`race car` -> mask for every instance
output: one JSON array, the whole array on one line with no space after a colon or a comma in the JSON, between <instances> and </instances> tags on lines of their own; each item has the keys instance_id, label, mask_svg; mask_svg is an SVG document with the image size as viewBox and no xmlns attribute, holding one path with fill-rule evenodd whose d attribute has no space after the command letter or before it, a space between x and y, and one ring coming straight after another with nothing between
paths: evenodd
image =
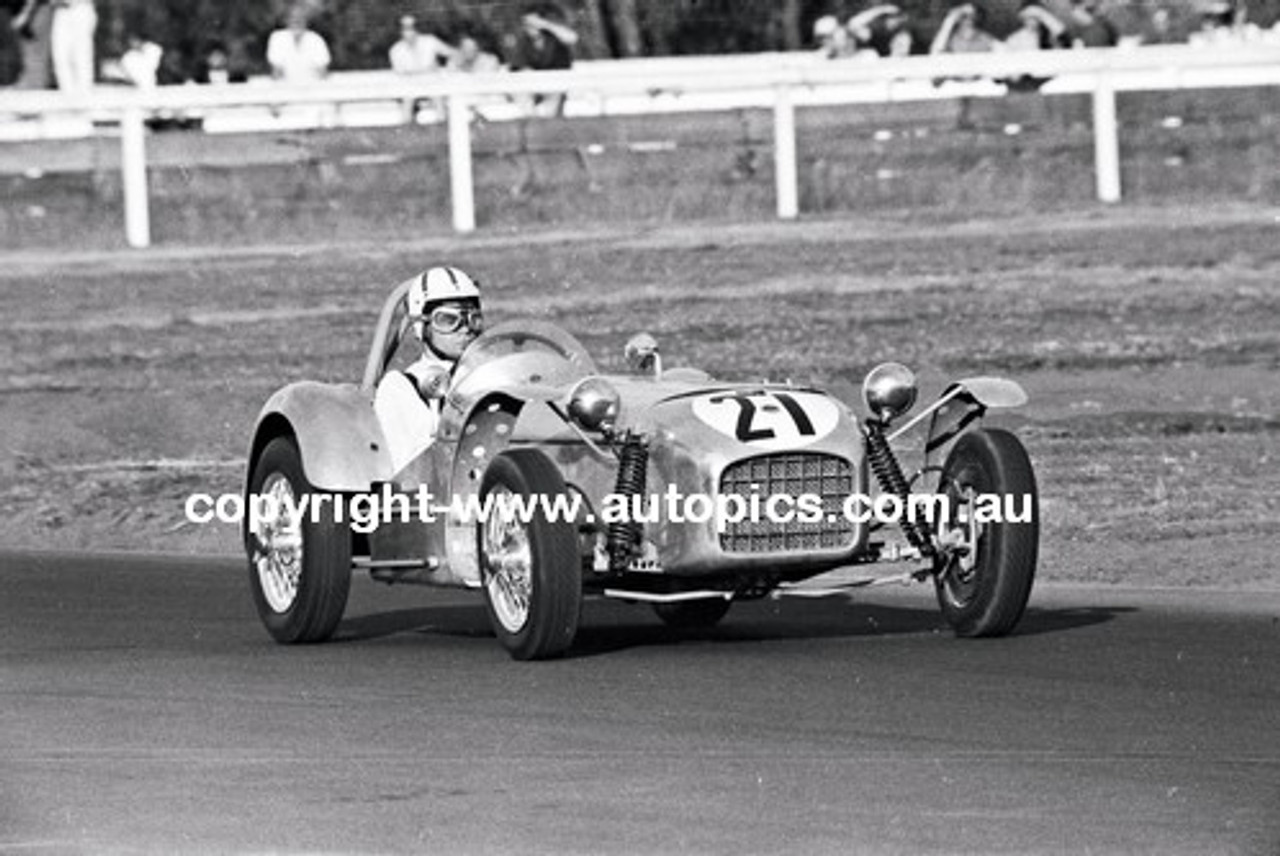
<instances>
[{"instance_id":1,"label":"race car","mask_svg":"<svg viewBox=\"0 0 1280 856\"><path fill-rule=\"evenodd\" d=\"M353 571L367 571L377 581L480 589L497 640L518 660L551 659L571 649L586 598L603 597L650 605L662 620L681 629L715 625L737 601L773 596L830 594L889 581L932 583L945 619L961 638L1009 634L1023 614L1034 581L1038 546L1038 499L1032 463L1015 434L979 424L988 409L1020 406L1027 395L1011 380L987 377L961 379L901 426L917 397L915 377L905 366L886 362L863 380L864 414L816 387L787 383L722 382L693 367L665 368L656 340L641 332L624 345L626 373L602 374L582 344L561 328L541 320L507 322L488 329L464 352L438 405L437 431L407 460L400 455L374 400L411 339L407 281L390 294L381 310L360 383L293 382L270 397L257 419L248 458L243 534L254 601L268 633L280 643L320 642L332 636L343 614ZM923 425L924 460L908 477L891 443ZM906 561L908 571L885 575L831 574L836 568ZM903 514L909 508L947 508L942 516ZM898 511L894 524L870 511Z\"/></svg>"}]
</instances>

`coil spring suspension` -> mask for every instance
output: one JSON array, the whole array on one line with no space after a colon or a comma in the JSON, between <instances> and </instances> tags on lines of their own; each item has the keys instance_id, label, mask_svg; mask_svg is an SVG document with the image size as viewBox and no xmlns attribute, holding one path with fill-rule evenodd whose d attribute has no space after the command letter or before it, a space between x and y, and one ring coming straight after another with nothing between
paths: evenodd
<instances>
[{"instance_id":1,"label":"coil spring suspension","mask_svg":"<svg viewBox=\"0 0 1280 856\"><path fill-rule=\"evenodd\" d=\"M630 431L622 439L618 452L619 466L615 489L615 495L626 498L628 511L632 508L631 497L641 496L645 491L649 450L643 439ZM630 563L640 543L643 533L643 524L637 521L624 520L611 522L607 528L607 549L610 561L610 569L615 572L623 571Z\"/></svg>"},{"instance_id":2,"label":"coil spring suspension","mask_svg":"<svg viewBox=\"0 0 1280 856\"><path fill-rule=\"evenodd\" d=\"M909 484L884 434L884 424L877 420L868 420L866 424L866 454L871 467L882 490L897 496L902 500L904 509L909 508L910 498ZM900 525L909 543L925 556L932 556L934 551L927 521L913 521L908 518L901 521Z\"/></svg>"}]
</instances>

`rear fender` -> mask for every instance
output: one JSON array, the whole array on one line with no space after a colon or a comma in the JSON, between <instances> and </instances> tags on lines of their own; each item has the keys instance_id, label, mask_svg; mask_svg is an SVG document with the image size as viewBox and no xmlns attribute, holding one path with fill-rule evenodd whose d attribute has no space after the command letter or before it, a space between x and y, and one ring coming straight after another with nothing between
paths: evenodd
<instances>
[{"instance_id":1,"label":"rear fender","mask_svg":"<svg viewBox=\"0 0 1280 856\"><path fill-rule=\"evenodd\" d=\"M259 416L250 455L250 470L261 450L272 438L286 432L294 436L299 446L304 474L314 489L335 492L361 492L370 490L374 483L393 479L392 463L369 396L353 385L332 385L313 382L299 382L279 390L265 404Z\"/></svg>"}]
</instances>

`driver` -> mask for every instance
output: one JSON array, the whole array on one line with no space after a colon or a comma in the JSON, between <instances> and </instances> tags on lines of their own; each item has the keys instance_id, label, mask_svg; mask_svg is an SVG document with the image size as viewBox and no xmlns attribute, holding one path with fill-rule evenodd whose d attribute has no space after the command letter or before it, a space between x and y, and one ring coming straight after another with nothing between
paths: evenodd
<instances>
[{"instance_id":1,"label":"driver","mask_svg":"<svg viewBox=\"0 0 1280 856\"><path fill-rule=\"evenodd\" d=\"M471 277L457 268L441 266L432 268L415 278L407 296L408 312L424 351L422 357L405 371L425 399L439 398L438 386L447 386L448 375L464 351L483 329L483 318L478 285Z\"/></svg>"},{"instance_id":2,"label":"driver","mask_svg":"<svg viewBox=\"0 0 1280 856\"><path fill-rule=\"evenodd\" d=\"M447 391L454 367L465 350L484 328L478 284L468 275L455 267L437 266L415 277L407 295L408 314L416 337L422 345L421 357L402 371L388 372L379 383L374 400L374 406L385 437L395 472L430 447L437 433L440 402Z\"/></svg>"}]
</instances>

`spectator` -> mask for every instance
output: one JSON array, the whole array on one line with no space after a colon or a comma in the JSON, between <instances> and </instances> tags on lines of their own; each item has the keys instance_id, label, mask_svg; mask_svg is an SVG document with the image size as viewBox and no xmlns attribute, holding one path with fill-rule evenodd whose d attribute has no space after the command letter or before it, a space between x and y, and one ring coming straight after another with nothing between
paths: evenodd
<instances>
[{"instance_id":1,"label":"spectator","mask_svg":"<svg viewBox=\"0 0 1280 856\"><path fill-rule=\"evenodd\" d=\"M1168 9L1164 7L1158 7L1152 11L1142 36L1142 43L1154 45L1171 44L1181 41L1174 32L1172 18Z\"/></svg>"},{"instance_id":2,"label":"spectator","mask_svg":"<svg viewBox=\"0 0 1280 856\"><path fill-rule=\"evenodd\" d=\"M1189 35L1189 43L1195 46L1222 46L1257 41L1267 41L1268 34L1255 24L1249 23L1247 19L1248 8L1241 2L1232 3L1228 0L1210 0L1200 7L1200 28Z\"/></svg>"},{"instance_id":3,"label":"spectator","mask_svg":"<svg viewBox=\"0 0 1280 856\"><path fill-rule=\"evenodd\" d=\"M389 59L391 67L395 72L408 75L434 72L440 70L457 55L458 51L433 34L418 32L415 16L405 15L400 18L400 38L389 50Z\"/></svg>"},{"instance_id":4,"label":"spectator","mask_svg":"<svg viewBox=\"0 0 1280 856\"><path fill-rule=\"evenodd\" d=\"M308 27L308 16L305 7L299 4L291 7L287 15L286 26L271 33L267 47L267 59L275 79L293 83L304 83L320 81L327 76L331 62L331 54L324 38Z\"/></svg>"},{"instance_id":5,"label":"spectator","mask_svg":"<svg viewBox=\"0 0 1280 856\"><path fill-rule=\"evenodd\" d=\"M498 56L482 49L478 40L473 35L465 34L459 39L458 48L447 67L452 72L472 74L494 73L502 70L502 64ZM484 113L476 104L471 103L470 110L473 121L481 123L488 121Z\"/></svg>"},{"instance_id":6,"label":"spectator","mask_svg":"<svg viewBox=\"0 0 1280 856\"><path fill-rule=\"evenodd\" d=\"M52 9L48 0L27 0L15 19L22 57L22 74L14 88L41 90L50 88L53 84L52 76L50 44Z\"/></svg>"},{"instance_id":7,"label":"spectator","mask_svg":"<svg viewBox=\"0 0 1280 856\"><path fill-rule=\"evenodd\" d=\"M23 71L23 54L20 34L25 27L31 11L28 7L34 7L34 0L0 0L0 86L9 86L14 84L21 78Z\"/></svg>"},{"instance_id":8,"label":"spectator","mask_svg":"<svg viewBox=\"0 0 1280 856\"><path fill-rule=\"evenodd\" d=\"M229 44L216 40L208 44L204 57L196 62L193 75L196 83L222 85L230 83L245 83L248 79L248 69L251 63L241 40L234 40Z\"/></svg>"},{"instance_id":9,"label":"spectator","mask_svg":"<svg viewBox=\"0 0 1280 856\"><path fill-rule=\"evenodd\" d=\"M1027 0L1018 13L1019 27L1003 41L1003 48L1013 51L1031 51L1048 50L1066 45L1067 27L1062 21L1033 0ZM1003 80L1011 92L1036 92L1050 79L1026 75Z\"/></svg>"},{"instance_id":10,"label":"spectator","mask_svg":"<svg viewBox=\"0 0 1280 856\"><path fill-rule=\"evenodd\" d=\"M152 90L158 85L184 82L189 79L181 52L165 51L160 45L141 34L133 33L128 36L126 50L118 59L103 61L99 79L106 83L127 85L143 90ZM157 108L150 111L146 121L147 128L158 131L192 129L200 127L201 119L199 112L168 108Z\"/></svg>"},{"instance_id":11,"label":"spectator","mask_svg":"<svg viewBox=\"0 0 1280 856\"><path fill-rule=\"evenodd\" d=\"M1104 47L1115 47L1119 40L1119 31L1098 9L1099 0L1071 0L1070 18L1068 22L1072 46L1077 48Z\"/></svg>"},{"instance_id":12,"label":"spectator","mask_svg":"<svg viewBox=\"0 0 1280 856\"><path fill-rule=\"evenodd\" d=\"M880 57L910 55L914 42L907 17L898 6L891 4L880 4L871 7L853 16L845 26L860 53L872 52Z\"/></svg>"},{"instance_id":13,"label":"spectator","mask_svg":"<svg viewBox=\"0 0 1280 856\"><path fill-rule=\"evenodd\" d=\"M858 47L847 28L841 25L835 15L828 15L818 18L814 23L814 36L818 43L818 51L825 59L839 59L851 57L857 53Z\"/></svg>"},{"instance_id":14,"label":"spectator","mask_svg":"<svg viewBox=\"0 0 1280 856\"><path fill-rule=\"evenodd\" d=\"M1026 2L1018 12L1019 28L1004 40L1005 47L1011 50L1045 50L1063 46L1067 35L1067 25L1036 2Z\"/></svg>"},{"instance_id":15,"label":"spectator","mask_svg":"<svg viewBox=\"0 0 1280 856\"><path fill-rule=\"evenodd\" d=\"M148 89L153 88L157 85L159 69L164 52L161 46L139 35L131 35L128 40L129 46L118 62L123 81L139 88Z\"/></svg>"},{"instance_id":16,"label":"spectator","mask_svg":"<svg viewBox=\"0 0 1280 856\"><path fill-rule=\"evenodd\" d=\"M568 25L554 21L542 14L531 11L523 15L519 34L514 38L514 52L510 64L513 70L559 70L572 68L573 50L578 41L578 34Z\"/></svg>"},{"instance_id":17,"label":"spectator","mask_svg":"<svg viewBox=\"0 0 1280 856\"><path fill-rule=\"evenodd\" d=\"M999 49L1000 41L981 27L985 17L981 9L971 3L964 3L951 9L945 17L930 47L930 54L953 53L987 52Z\"/></svg>"},{"instance_id":18,"label":"spectator","mask_svg":"<svg viewBox=\"0 0 1280 856\"><path fill-rule=\"evenodd\" d=\"M230 57L221 43L214 43L210 47L196 73L196 81L200 83L223 85L231 82Z\"/></svg>"},{"instance_id":19,"label":"spectator","mask_svg":"<svg viewBox=\"0 0 1280 856\"><path fill-rule=\"evenodd\" d=\"M418 32L416 18L412 15L403 15L399 20L401 38L389 49L389 60L392 70L401 75L415 75L435 73L442 70L444 66L458 51L433 34ZM439 110L440 106L435 99L416 99L405 103L405 121L414 122L421 108L428 107Z\"/></svg>"},{"instance_id":20,"label":"spectator","mask_svg":"<svg viewBox=\"0 0 1280 856\"><path fill-rule=\"evenodd\" d=\"M58 88L65 91L86 92L92 88L95 78L94 37L98 19L93 0L55 0L51 34L51 50L54 73Z\"/></svg>"},{"instance_id":21,"label":"spectator","mask_svg":"<svg viewBox=\"0 0 1280 856\"><path fill-rule=\"evenodd\" d=\"M1002 41L982 28L983 18L981 9L968 3L953 8L944 19L929 51L934 54L946 52L957 53L1003 51L1029 51L1044 50L1067 45L1068 26L1063 21L1051 13L1036 0L1025 0L1018 14L1019 28ZM1006 85L1011 92L1035 92L1050 78L1021 75L996 81ZM969 104L967 99L962 99L960 125L969 125Z\"/></svg>"},{"instance_id":22,"label":"spectator","mask_svg":"<svg viewBox=\"0 0 1280 856\"><path fill-rule=\"evenodd\" d=\"M510 64L511 70L563 70L571 68L573 60L573 47L578 43L578 34L568 25L554 21L537 11L530 11L523 14L520 32L512 38L512 54ZM557 117L563 114L565 98L563 93L548 95L535 95L533 101L534 111Z\"/></svg>"},{"instance_id":23,"label":"spectator","mask_svg":"<svg viewBox=\"0 0 1280 856\"><path fill-rule=\"evenodd\" d=\"M501 64L499 59L495 54L484 51L476 39L468 35L464 35L459 42L458 48L448 65L451 70L470 73L479 73L494 72L501 69Z\"/></svg>"}]
</instances>

